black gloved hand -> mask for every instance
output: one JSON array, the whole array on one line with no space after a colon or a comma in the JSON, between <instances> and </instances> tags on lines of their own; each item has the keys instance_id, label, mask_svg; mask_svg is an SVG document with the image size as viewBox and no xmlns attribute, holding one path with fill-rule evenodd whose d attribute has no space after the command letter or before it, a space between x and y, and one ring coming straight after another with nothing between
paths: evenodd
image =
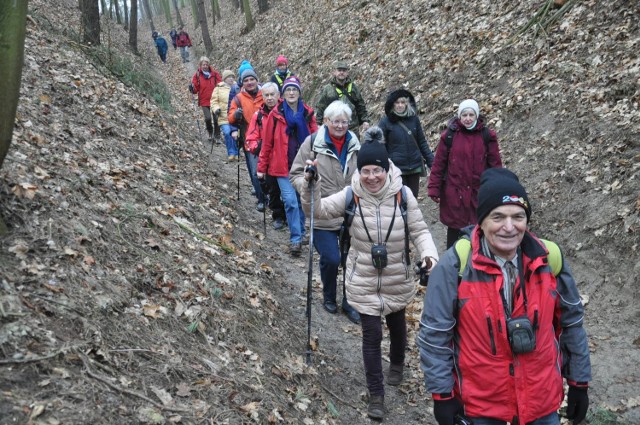
<instances>
[{"instance_id":1,"label":"black gloved hand","mask_svg":"<svg viewBox=\"0 0 640 425\"><path fill-rule=\"evenodd\" d=\"M316 181L318 178L317 172L317 168L315 166L311 165L307 165L305 169L305 174L309 174L311 179L311 180Z\"/></svg>"},{"instance_id":2,"label":"black gloved hand","mask_svg":"<svg viewBox=\"0 0 640 425\"><path fill-rule=\"evenodd\" d=\"M193 94L197 93L196 92L193 84L191 82L188 87L189 91Z\"/></svg>"},{"instance_id":3,"label":"black gloved hand","mask_svg":"<svg viewBox=\"0 0 640 425\"><path fill-rule=\"evenodd\" d=\"M220 116L221 111L219 108L215 110L214 113L215 116L218 117Z\"/></svg>"},{"instance_id":4,"label":"black gloved hand","mask_svg":"<svg viewBox=\"0 0 640 425\"><path fill-rule=\"evenodd\" d=\"M435 418L439 425L454 425L456 414L463 413L463 407L460 401L455 398L444 400L434 400L434 414Z\"/></svg>"},{"instance_id":5,"label":"black gloved hand","mask_svg":"<svg viewBox=\"0 0 640 425\"><path fill-rule=\"evenodd\" d=\"M243 109L238 107L234 113L234 119L237 121L239 121L243 119Z\"/></svg>"},{"instance_id":6,"label":"black gloved hand","mask_svg":"<svg viewBox=\"0 0 640 425\"><path fill-rule=\"evenodd\" d=\"M570 385L568 390L567 409L566 413L568 419L573 419L573 425L577 425L585 419L589 404L589 400L588 396L587 387L578 387Z\"/></svg>"}]
</instances>

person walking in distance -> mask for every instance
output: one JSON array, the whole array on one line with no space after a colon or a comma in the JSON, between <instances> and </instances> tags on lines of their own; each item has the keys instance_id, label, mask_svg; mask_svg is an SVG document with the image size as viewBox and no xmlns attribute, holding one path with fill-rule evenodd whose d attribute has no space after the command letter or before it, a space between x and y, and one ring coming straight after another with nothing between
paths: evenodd
<instances>
[{"instance_id":1,"label":"person walking in distance","mask_svg":"<svg viewBox=\"0 0 640 425\"><path fill-rule=\"evenodd\" d=\"M353 82L349 76L349 65L343 61L339 61L334 64L332 76L328 84L324 86L318 98L316 109L318 111L317 122L323 122L323 115L324 111L329 104L336 100L341 100L349 106L353 113L349 128L353 132L358 136L360 130L364 131L370 126L370 119L368 111L360 90L357 85Z\"/></svg>"},{"instance_id":2,"label":"person walking in distance","mask_svg":"<svg viewBox=\"0 0 640 425\"><path fill-rule=\"evenodd\" d=\"M186 31L181 27L177 35L176 42L177 46L179 47L183 63L189 62L189 49L192 45L191 39Z\"/></svg>"},{"instance_id":3,"label":"person walking in distance","mask_svg":"<svg viewBox=\"0 0 640 425\"><path fill-rule=\"evenodd\" d=\"M439 425L452 425L464 415L475 425L525 424L530 425L560 425L558 410L563 400L563 378L568 384L567 416L576 425L585 418L588 407L588 382L592 379L588 339L583 325L584 310L574 278L558 246L552 242L539 239L527 229L533 212L527 193L514 173L504 168L492 168L482 172L478 195L477 224L465 229L465 236L448 249L431 273L425 295L417 342L426 388L432 394L435 418Z\"/></svg>"},{"instance_id":4,"label":"person walking in distance","mask_svg":"<svg viewBox=\"0 0 640 425\"><path fill-rule=\"evenodd\" d=\"M502 167L502 163L496 133L488 128L484 119L481 115L478 103L472 99L467 99L459 104L457 116L450 120L446 130L442 132L428 182L428 196L440 206L440 220L447 228L447 249L462 235L462 228L476 223L476 214L478 189L482 172L488 168Z\"/></svg>"},{"instance_id":5,"label":"person walking in distance","mask_svg":"<svg viewBox=\"0 0 640 425\"><path fill-rule=\"evenodd\" d=\"M203 112L205 123L209 138L209 142L213 143L213 138L214 128L210 105L212 93L218 83L222 81L222 78L217 70L210 65L209 57L201 56L199 63L199 69L194 73L189 89L193 94L197 94L198 100L198 104L201 108Z\"/></svg>"},{"instance_id":6,"label":"person walking in distance","mask_svg":"<svg viewBox=\"0 0 640 425\"><path fill-rule=\"evenodd\" d=\"M379 126L383 131L386 147L390 158L397 167L401 169L403 184L409 187L417 199L418 195L421 175L426 175L426 167L431 168L434 158L423 131L419 118L416 113L416 105L414 96L407 90L401 89L392 92L387 98L385 105L385 116L381 119Z\"/></svg>"},{"instance_id":7,"label":"person walking in distance","mask_svg":"<svg viewBox=\"0 0 640 425\"><path fill-rule=\"evenodd\" d=\"M217 84L212 93L210 107L214 116L218 118L218 122L222 131L229 161L237 160L239 153L235 140L231 136L231 132L237 130L229 124L228 117L228 99L231 86L235 83L233 71L229 70L224 70L222 76L222 81Z\"/></svg>"}]
</instances>

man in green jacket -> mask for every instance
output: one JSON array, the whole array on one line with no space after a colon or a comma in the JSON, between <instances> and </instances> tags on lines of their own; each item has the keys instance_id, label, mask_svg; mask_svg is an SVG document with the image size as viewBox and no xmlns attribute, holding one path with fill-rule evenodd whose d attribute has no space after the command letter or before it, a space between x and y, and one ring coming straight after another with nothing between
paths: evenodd
<instances>
[{"instance_id":1,"label":"man in green jacket","mask_svg":"<svg viewBox=\"0 0 640 425\"><path fill-rule=\"evenodd\" d=\"M322 90L318 98L315 109L317 121L320 125L323 121L323 114L328 105L336 100L340 100L349 105L353 113L349 127L349 129L357 135L359 135L359 130L366 131L369 127L370 118L362 95L355 83L349 77L349 67L347 63L343 61L339 61L335 63L332 77L327 85Z\"/></svg>"}]
</instances>

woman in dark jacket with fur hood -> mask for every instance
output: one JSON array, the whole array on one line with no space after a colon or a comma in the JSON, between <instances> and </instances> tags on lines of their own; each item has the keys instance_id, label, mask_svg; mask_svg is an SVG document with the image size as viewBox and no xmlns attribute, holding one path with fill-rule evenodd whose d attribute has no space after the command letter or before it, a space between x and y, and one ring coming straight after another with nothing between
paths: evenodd
<instances>
[{"instance_id":1,"label":"woman in dark jacket with fur hood","mask_svg":"<svg viewBox=\"0 0 640 425\"><path fill-rule=\"evenodd\" d=\"M403 184L411 189L414 197L418 197L420 178L421 174L426 175L425 165L431 169L434 158L426 139L419 119L416 113L416 105L414 96L408 91L404 89L399 89L391 92L385 103L385 112L386 116L382 118L378 125L383 131L387 151L392 162L401 170Z\"/></svg>"}]
</instances>

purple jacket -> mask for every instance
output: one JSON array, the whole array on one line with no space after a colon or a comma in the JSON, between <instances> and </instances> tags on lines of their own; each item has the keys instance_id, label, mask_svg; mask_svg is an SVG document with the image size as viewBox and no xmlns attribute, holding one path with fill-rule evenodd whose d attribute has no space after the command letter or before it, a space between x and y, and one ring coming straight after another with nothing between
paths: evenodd
<instances>
[{"instance_id":1,"label":"purple jacket","mask_svg":"<svg viewBox=\"0 0 640 425\"><path fill-rule=\"evenodd\" d=\"M484 121L481 116L475 128L471 130L464 128L458 119L453 120L448 127L454 132L452 144L450 149L446 146L445 141L447 134L447 129L441 135L428 183L428 197L440 198L440 221L445 225L452 228L461 229L469 225L476 224L477 220L476 215L478 190L480 183L480 176L486 168L502 167L497 137L494 131L489 130L490 138L489 142L485 145L482 135Z\"/></svg>"}]
</instances>

